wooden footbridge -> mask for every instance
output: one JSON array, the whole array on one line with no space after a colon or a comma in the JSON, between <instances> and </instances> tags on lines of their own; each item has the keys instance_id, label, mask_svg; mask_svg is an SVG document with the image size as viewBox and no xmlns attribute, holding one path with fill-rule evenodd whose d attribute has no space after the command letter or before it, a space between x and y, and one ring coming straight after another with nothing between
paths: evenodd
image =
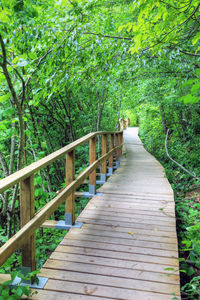
<instances>
[{"instance_id":1,"label":"wooden footbridge","mask_svg":"<svg viewBox=\"0 0 200 300\"><path fill-rule=\"evenodd\" d=\"M113 299L141 300L160 299L180 299L179 267L173 192L162 167L156 159L145 150L139 138L137 128L128 128L124 133L124 154L122 158L122 132L104 132L93 133L65 147L37 162L4 179L0 183L0 192L12 186L17 182L21 182L21 217L22 227L17 234L8 241L0 250L0 264L4 263L16 249L22 246L22 262L24 268L35 269L34 231L40 226L65 228L75 224L68 232L63 240L44 265L39 276L46 278L43 288L37 290L37 294L33 295L32 299L98 300ZM33 174L62 156L66 154L66 187L58 195L39 211L35 213L33 194ZM77 146L88 141L90 145L90 166L75 179L74 175L74 151ZM89 176L90 183L89 193L81 194L92 198L74 224L74 207L75 189ZM63 201L66 201L66 208L65 221L59 223L47 220ZM96 193L96 169L101 164L101 184L107 178L107 165L110 177ZM102 157L96 160L96 135L102 135ZM116 167L120 163L119 167L112 175L114 159L116 157ZM109 136L109 151L107 146Z\"/></svg>"}]
</instances>

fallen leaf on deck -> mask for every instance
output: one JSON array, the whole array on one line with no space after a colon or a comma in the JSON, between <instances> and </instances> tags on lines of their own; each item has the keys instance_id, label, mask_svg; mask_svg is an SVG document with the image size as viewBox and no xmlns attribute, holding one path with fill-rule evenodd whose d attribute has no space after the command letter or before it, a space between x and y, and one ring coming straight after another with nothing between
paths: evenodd
<instances>
[{"instance_id":1,"label":"fallen leaf on deck","mask_svg":"<svg viewBox=\"0 0 200 300\"><path fill-rule=\"evenodd\" d=\"M135 233L132 232L128 232L128 234L133 235Z\"/></svg>"}]
</instances>

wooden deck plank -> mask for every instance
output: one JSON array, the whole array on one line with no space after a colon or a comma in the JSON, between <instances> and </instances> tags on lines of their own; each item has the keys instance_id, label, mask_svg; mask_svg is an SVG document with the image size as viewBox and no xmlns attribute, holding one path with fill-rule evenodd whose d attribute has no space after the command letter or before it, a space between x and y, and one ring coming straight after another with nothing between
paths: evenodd
<instances>
[{"instance_id":1,"label":"wooden deck plank","mask_svg":"<svg viewBox=\"0 0 200 300\"><path fill-rule=\"evenodd\" d=\"M65 261L66 260L60 260L50 259L44 264L44 268L48 268L50 269L70 271L100 275L111 276L115 277L124 278L143 280L157 282L168 283L173 284L177 284L178 275L163 273L144 271L132 269L126 269L117 267L115 268L112 266L106 266L98 265L98 267L94 264L88 264L81 262L77 263Z\"/></svg>"},{"instance_id":2,"label":"wooden deck plank","mask_svg":"<svg viewBox=\"0 0 200 300\"><path fill-rule=\"evenodd\" d=\"M86 241L80 237L80 240L72 239L70 237L66 237L60 244L61 245L72 246L77 247L81 247L93 249L99 249L113 251L123 252L130 253L134 253L152 255L166 257L170 257L177 258L177 251L171 250L166 250L149 248L145 248L134 246L118 245L117 250L115 244L108 243L106 242Z\"/></svg>"},{"instance_id":3,"label":"wooden deck plank","mask_svg":"<svg viewBox=\"0 0 200 300\"><path fill-rule=\"evenodd\" d=\"M34 300L73 300L88 300L88 295L86 294L81 294L71 293L59 291L49 290L44 290L32 289L33 292L38 292L32 296L31 299ZM109 300L110 298L101 297L89 295L89 300Z\"/></svg>"},{"instance_id":4,"label":"wooden deck plank","mask_svg":"<svg viewBox=\"0 0 200 300\"><path fill-rule=\"evenodd\" d=\"M68 246L61 245L56 248L56 251L61 252L88 255L93 255L95 256L113 258L124 259L132 261L139 261L155 263L167 264L174 266L178 266L178 262L177 258L169 257L164 257L148 254L129 253L125 252L118 252L116 246L116 251L107 250L92 248L69 246Z\"/></svg>"},{"instance_id":5,"label":"wooden deck plank","mask_svg":"<svg viewBox=\"0 0 200 300\"><path fill-rule=\"evenodd\" d=\"M92 294L92 296L108 297L109 299L122 300L158 300L171 300L172 296L172 294L165 294L149 292L138 290L122 289L122 288L99 285L83 283L58 280L49 279L45 288L50 290L51 291L58 291L75 293L79 292L80 295L87 295L89 300Z\"/></svg>"},{"instance_id":6,"label":"wooden deck plank","mask_svg":"<svg viewBox=\"0 0 200 300\"><path fill-rule=\"evenodd\" d=\"M144 211L139 210L131 212L128 210L122 210L118 211L117 209L113 209L113 211L110 207L108 210L102 209L98 209L98 211L95 211L93 208L87 207L88 208L81 213L93 214L106 215L112 216L119 217L125 218L123 217L129 218L136 219L134 218L139 218L143 220L155 220L155 222L160 221L166 222L169 224L173 223L174 226L176 222L175 221L174 216L168 216L164 214L159 212L158 214L154 212L155 213L148 214Z\"/></svg>"},{"instance_id":7,"label":"wooden deck plank","mask_svg":"<svg viewBox=\"0 0 200 300\"><path fill-rule=\"evenodd\" d=\"M51 279L61 280L69 282L75 282L87 284L94 284L103 286L120 288L125 289L136 290L140 290L150 292L155 292L162 291L162 294L168 294L170 289L171 293L179 294L179 285L173 284L163 283L159 282L147 281L137 279L122 278L110 276L106 276L93 274L67 271L51 269L45 268L41 268L41 276L47 277ZM110 289L110 296L112 293L112 289ZM48 287L49 282L47 282Z\"/></svg>"},{"instance_id":8,"label":"wooden deck plank","mask_svg":"<svg viewBox=\"0 0 200 300\"><path fill-rule=\"evenodd\" d=\"M148 241L144 241L138 240L130 234L128 238L117 237L111 236L105 236L105 234L100 231L89 232L84 230L79 231L81 232L73 231L71 231L67 236L67 238L81 240L86 241L101 242L110 244L125 245L127 246L147 248L158 249L176 251L177 253L177 245L175 244L162 243L157 241L156 242Z\"/></svg>"},{"instance_id":9,"label":"wooden deck plank","mask_svg":"<svg viewBox=\"0 0 200 300\"><path fill-rule=\"evenodd\" d=\"M126 228L127 232L136 231L139 233L144 234L160 236L176 237L176 232L173 227L171 230L171 227L167 228L163 227L161 229L161 226L149 225L133 223L118 222L114 221L97 219L81 218L81 217L77 219L79 220L77 221L82 222L89 224L96 225L103 225L108 227L121 229Z\"/></svg>"},{"instance_id":10,"label":"wooden deck plank","mask_svg":"<svg viewBox=\"0 0 200 300\"><path fill-rule=\"evenodd\" d=\"M91 200L91 202L95 202L99 200L102 201L102 200L106 202L107 201L114 200L112 201L123 203L140 203L151 203L155 205L160 205L160 203L169 203L173 205L174 203L172 197L166 199L161 197L161 195L158 199L154 198L146 198L142 197L138 198L134 196L119 194L103 194L100 196L94 196ZM134 202L133 200L134 197ZM159 199L160 197L160 201Z\"/></svg>"},{"instance_id":11,"label":"wooden deck plank","mask_svg":"<svg viewBox=\"0 0 200 300\"><path fill-rule=\"evenodd\" d=\"M144 271L148 271L153 273L156 272L164 274L178 274L178 266L166 265L162 264L159 262L155 264L154 263L138 261L130 260L126 260L115 258L111 258L95 256L83 254L75 254L60 252L56 252L55 250L55 252L51 254L51 259L61 260L79 263L83 263L82 262L90 264L94 264L98 266L101 265L105 266L118 267L127 269Z\"/></svg>"},{"instance_id":12,"label":"wooden deck plank","mask_svg":"<svg viewBox=\"0 0 200 300\"><path fill-rule=\"evenodd\" d=\"M129 210L130 209L135 210L133 209L147 210L156 211L160 210L164 210L167 212L175 213L174 212L174 205L173 208L170 204L166 205L161 203L160 205L154 206L149 203L150 204L136 203L126 203L120 202L122 203L116 203L115 201L111 201L111 199L109 202L107 201L102 202L101 200L96 200L94 203L91 199L90 205L88 206L93 206L97 208L99 207L110 208L114 207L119 209L124 208Z\"/></svg>"},{"instance_id":13,"label":"wooden deck plank","mask_svg":"<svg viewBox=\"0 0 200 300\"><path fill-rule=\"evenodd\" d=\"M167 213L161 209L154 211L145 210L137 209L126 209L120 208L120 210L117 208L109 206L108 208L102 207L98 207L98 212L105 211L115 214L123 214L127 215L128 214L132 214L134 218L134 214L150 217L156 217L163 218L174 219L174 213L172 214ZM91 205L89 206L87 206L87 210L96 210L96 207Z\"/></svg>"},{"instance_id":14,"label":"wooden deck plank","mask_svg":"<svg viewBox=\"0 0 200 300\"><path fill-rule=\"evenodd\" d=\"M172 237L171 236L169 233L162 232L161 234L157 231L152 231L144 230L140 229L134 230L133 225L132 227L128 227L108 226L104 225L88 224L84 224L83 227L84 229L93 230L100 230L108 232L118 233L122 233L128 237L130 237L130 235L136 237L140 237L141 239L148 240L157 241L161 241L169 243L177 243L177 241L176 236Z\"/></svg>"},{"instance_id":15,"label":"wooden deck plank","mask_svg":"<svg viewBox=\"0 0 200 300\"><path fill-rule=\"evenodd\" d=\"M129 128L125 134L125 140L127 152L127 157L122 160L120 167L99 190L103 195L93 197L76 220L84 223L80 229L72 228L49 258L42 268L40 276L45 276L49 278L43 290L31 298L37 300L44 299L101 300L111 299L120 300L160 300L171 299L175 296L180 299L179 267L175 215L175 207L172 188L165 176L164 169L154 157L147 153L137 135L137 129ZM46 221L46 226L52 227L56 224Z\"/></svg>"},{"instance_id":16,"label":"wooden deck plank","mask_svg":"<svg viewBox=\"0 0 200 300\"><path fill-rule=\"evenodd\" d=\"M154 217L150 217L138 216L137 214L133 215L123 215L125 214L116 215L116 213L113 217L113 213L107 212L106 211L102 212L95 212L97 211L86 209L88 210L84 210L81 214L80 217L93 218L91 219L97 218L113 220L119 220L119 218L121 222L127 222L131 223L136 222L142 224L151 224L165 226L172 226L174 229L175 223L175 222L174 218L169 219L165 220L165 219L160 220L159 218Z\"/></svg>"},{"instance_id":17,"label":"wooden deck plank","mask_svg":"<svg viewBox=\"0 0 200 300\"><path fill-rule=\"evenodd\" d=\"M113 224L120 224L123 226L130 226L130 224L135 224L133 225L139 228L144 229L148 228L154 230L154 228L159 228L160 230L169 231L174 231L174 223L170 226L169 222L164 223L162 222L156 221L158 222L151 222L145 219L129 218L123 217L125 218L121 217L120 218L113 216L115 217L104 215L99 215L101 214L91 216L91 214L89 214L85 213L80 216L79 217L78 219L83 222L87 222L89 223L88 219L94 222L95 221L101 220L102 221L108 221Z\"/></svg>"}]
</instances>

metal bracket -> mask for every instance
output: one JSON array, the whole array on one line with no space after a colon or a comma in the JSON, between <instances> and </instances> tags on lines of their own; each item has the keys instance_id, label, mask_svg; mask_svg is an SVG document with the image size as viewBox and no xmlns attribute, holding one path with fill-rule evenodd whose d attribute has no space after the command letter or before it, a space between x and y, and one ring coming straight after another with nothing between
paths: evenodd
<instances>
[{"instance_id":1,"label":"metal bracket","mask_svg":"<svg viewBox=\"0 0 200 300\"><path fill-rule=\"evenodd\" d=\"M89 194L94 195L96 191L96 186L94 185L89 185Z\"/></svg>"},{"instance_id":2,"label":"metal bracket","mask_svg":"<svg viewBox=\"0 0 200 300\"><path fill-rule=\"evenodd\" d=\"M107 176L109 177L110 176L113 174L113 167L109 167L108 170Z\"/></svg>"},{"instance_id":3,"label":"metal bracket","mask_svg":"<svg viewBox=\"0 0 200 300\"><path fill-rule=\"evenodd\" d=\"M102 174L101 172L100 176L100 180L96 180L96 184L104 184L106 182L106 178L107 174Z\"/></svg>"},{"instance_id":4,"label":"metal bracket","mask_svg":"<svg viewBox=\"0 0 200 300\"><path fill-rule=\"evenodd\" d=\"M92 194L88 192L84 192L81 197L86 198L92 198L96 195L94 194Z\"/></svg>"},{"instance_id":5,"label":"metal bracket","mask_svg":"<svg viewBox=\"0 0 200 300\"><path fill-rule=\"evenodd\" d=\"M114 170L118 168L120 163L120 160L119 160L115 162L115 166L113 168Z\"/></svg>"},{"instance_id":6,"label":"metal bracket","mask_svg":"<svg viewBox=\"0 0 200 300\"><path fill-rule=\"evenodd\" d=\"M103 194L101 193L95 193L96 189L96 186L94 185L89 185L89 192L84 192L81 197L86 198L93 198L95 195L100 196Z\"/></svg>"},{"instance_id":7,"label":"metal bracket","mask_svg":"<svg viewBox=\"0 0 200 300\"><path fill-rule=\"evenodd\" d=\"M60 229L67 230L71 228L81 228L83 224L84 223L78 222L74 222L76 223L72 224L72 214L70 213L65 213L65 220L62 220L58 221L57 225L56 223L56 229Z\"/></svg>"},{"instance_id":8,"label":"metal bracket","mask_svg":"<svg viewBox=\"0 0 200 300\"><path fill-rule=\"evenodd\" d=\"M83 198L91 198L95 195L96 187L95 185L89 185L89 192L84 192L82 195Z\"/></svg>"},{"instance_id":9,"label":"metal bracket","mask_svg":"<svg viewBox=\"0 0 200 300\"><path fill-rule=\"evenodd\" d=\"M28 283L26 283L22 281L20 284L21 278L17 276L16 276L14 280L11 284L11 286L17 286L15 285L24 286L29 286L30 288L43 289L48 280L48 278L42 277L38 277L39 282L37 283L32 283L34 284Z\"/></svg>"},{"instance_id":10,"label":"metal bracket","mask_svg":"<svg viewBox=\"0 0 200 300\"><path fill-rule=\"evenodd\" d=\"M37 277L38 281L38 283L31 283L31 280L27 280L23 279L23 280L19 277L17 275L10 285L11 286L17 286L15 285L22 286L29 286L30 288L43 289L48 280L48 278L44 277ZM22 266L21 271L24 276L25 276L32 271L30 267L26 267Z\"/></svg>"},{"instance_id":11,"label":"metal bracket","mask_svg":"<svg viewBox=\"0 0 200 300\"><path fill-rule=\"evenodd\" d=\"M88 192L84 192L81 197L86 198L93 198L95 196L100 196L103 194L101 193L91 194Z\"/></svg>"}]
</instances>

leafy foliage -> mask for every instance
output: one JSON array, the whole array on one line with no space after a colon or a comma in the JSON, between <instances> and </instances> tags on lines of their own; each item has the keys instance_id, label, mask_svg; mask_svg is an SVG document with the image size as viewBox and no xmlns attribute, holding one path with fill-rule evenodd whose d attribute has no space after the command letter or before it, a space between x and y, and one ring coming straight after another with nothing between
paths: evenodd
<instances>
[{"instance_id":1,"label":"leafy foliage","mask_svg":"<svg viewBox=\"0 0 200 300\"><path fill-rule=\"evenodd\" d=\"M141 136L148 150L152 153L165 165L167 174L176 193L178 224L182 262L184 292L195 298L198 293L199 266L196 262L192 265L188 262L199 260L198 204L191 200L183 200L187 189L198 183L197 179L185 174L166 157L164 146L166 131L170 129L169 144L169 151L173 158L180 162L199 177L199 130L200 126L199 115L200 83L199 4L197 0L188 1L160 0L123 1L57 0L38 1L30 0L1 0L0 13L0 163L0 178L3 178L92 131L105 130L113 130L117 128L119 117L130 117L132 127L139 124ZM62 158L57 162L35 174L35 212L55 196L56 192L64 186L64 162ZM0 200L0 238L1 245L18 230L20 225L19 208L19 186L2 193ZM43 229L36 232L38 268L40 267L62 237L64 233ZM76 150L76 174L80 172L88 165L88 146L85 145ZM12 256L3 267L4 272L16 268L21 264L18 253ZM84 198L76 202L76 216L87 203ZM62 205L52 218L57 219L63 216L64 208ZM43 240L47 241L45 246Z\"/></svg>"}]
</instances>

